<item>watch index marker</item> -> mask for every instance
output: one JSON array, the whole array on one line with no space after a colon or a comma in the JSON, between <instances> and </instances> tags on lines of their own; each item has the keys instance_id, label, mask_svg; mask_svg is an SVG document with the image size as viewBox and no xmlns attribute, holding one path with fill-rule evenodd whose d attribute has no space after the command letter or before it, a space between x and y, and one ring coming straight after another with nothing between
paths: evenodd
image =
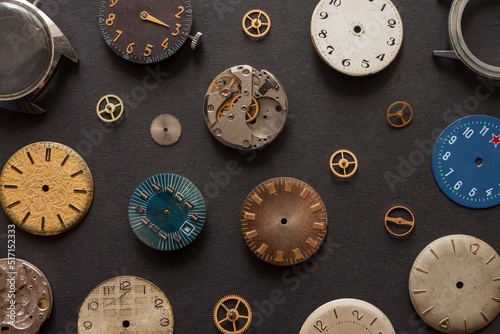
<instances>
[{"instance_id":1,"label":"watch index marker","mask_svg":"<svg viewBox=\"0 0 500 334\"><path fill-rule=\"evenodd\" d=\"M496 260L496 256L494 255L492 255L488 260L486 263L486 265L487 265L493 261L495 258Z\"/></svg>"},{"instance_id":2,"label":"watch index marker","mask_svg":"<svg viewBox=\"0 0 500 334\"><path fill-rule=\"evenodd\" d=\"M439 257L435 251L431 248L429 249L432 254L439 260Z\"/></svg>"},{"instance_id":3,"label":"watch index marker","mask_svg":"<svg viewBox=\"0 0 500 334\"><path fill-rule=\"evenodd\" d=\"M27 212L23 219L24 220L22 220L20 225L23 225L27 221L31 214L31 212Z\"/></svg>"},{"instance_id":4,"label":"watch index marker","mask_svg":"<svg viewBox=\"0 0 500 334\"><path fill-rule=\"evenodd\" d=\"M79 213L82 213L82 211L76 207L76 206L71 203L70 202L68 206L75 211Z\"/></svg>"},{"instance_id":5,"label":"watch index marker","mask_svg":"<svg viewBox=\"0 0 500 334\"><path fill-rule=\"evenodd\" d=\"M46 217L42 216L41 221L41 230L43 231L45 228L45 218Z\"/></svg>"},{"instance_id":6,"label":"watch index marker","mask_svg":"<svg viewBox=\"0 0 500 334\"><path fill-rule=\"evenodd\" d=\"M425 270L418 267L417 266L416 270L425 274L429 274L429 272Z\"/></svg>"},{"instance_id":7,"label":"watch index marker","mask_svg":"<svg viewBox=\"0 0 500 334\"><path fill-rule=\"evenodd\" d=\"M489 323L490 320L488 318L484 313L485 312L481 311L481 314L486 322Z\"/></svg>"},{"instance_id":8,"label":"watch index marker","mask_svg":"<svg viewBox=\"0 0 500 334\"><path fill-rule=\"evenodd\" d=\"M51 158L51 148L49 147L46 148L45 160L46 162L50 162Z\"/></svg>"},{"instance_id":9,"label":"watch index marker","mask_svg":"<svg viewBox=\"0 0 500 334\"><path fill-rule=\"evenodd\" d=\"M18 173L22 175L23 173L23 171L22 171L18 168L15 166L13 165L10 167Z\"/></svg>"},{"instance_id":10,"label":"watch index marker","mask_svg":"<svg viewBox=\"0 0 500 334\"><path fill-rule=\"evenodd\" d=\"M10 209L22 203L20 202L22 201L18 200L14 202L7 206L8 209Z\"/></svg>"},{"instance_id":11,"label":"watch index marker","mask_svg":"<svg viewBox=\"0 0 500 334\"><path fill-rule=\"evenodd\" d=\"M65 227L65 225L60 214L58 212L57 217L62 226Z\"/></svg>"},{"instance_id":12,"label":"watch index marker","mask_svg":"<svg viewBox=\"0 0 500 334\"><path fill-rule=\"evenodd\" d=\"M425 289L421 289L419 290L414 290L413 293L416 294L426 293L428 291Z\"/></svg>"},{"instance_id":13,"label":"watch index marker","mask_svg":"<svg viewBox=\"0 0 500 334\"><path fill-rule=\"evenodd\" d=\"M430 307L421 313L425 315L426 314L435 308L433 307L435 306L432 306Z\"/></svg>"},{"instance_id":14,"label":"watch index marker","mask_svg":"<svg viewBox=\"0 0 500 334\"><path fill-rule=\"evenodd\" d=\"M26 152L29 159L32 165L35 164L35 163L30 153L31 152Z\"/></svg>"},{"instance_id":15,"label":"watch index marker","mask_svg":"<svg viewBox=\"0 0 500 334\"><path fill-rule=\"evenodd\" d=\"M70 156L68 153L61 163L61 166L64 166L70 157Z\"/></svg>"},{"instance_id":16,"label":"watch index marker","mask_svg":"<svg viewBox=\"0 0 500 334\"><path fill-rule=\"evenodd\" d=\"M71 178L74 178L78 176L83 174L83 170L79 170L79 171L74 173L74 174L71 175Z\"/></svg>"},{"instance_id":17,"label":"watch index marker","mask_svg":"<svg viewBox=\"0 0 500 334\"><path fill-rule=\"evenodd\" d=\"M4 185L3 187L7 189L18 189L18 186L16 185Z\"/></svg>"}]
</instances>

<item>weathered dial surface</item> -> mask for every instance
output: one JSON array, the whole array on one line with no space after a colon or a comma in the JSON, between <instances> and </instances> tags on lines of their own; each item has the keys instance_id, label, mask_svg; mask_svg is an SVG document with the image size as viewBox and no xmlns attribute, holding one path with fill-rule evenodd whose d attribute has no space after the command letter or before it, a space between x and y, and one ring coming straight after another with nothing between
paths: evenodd
<instances>
[{"instance_id":1,"label":"weathered dial surface","mask_svg":"<svg viewBox=\"0 0 500 334\"><path fill-rule=\"evenodd\" d=\"M53 305L53 298L51 288L48 279L37 267L26 261L19 259L0 259L0 325L2 333L17 334L33 334L38 333L42 325L50 316ZM14 311L10 308L14 307Z\"/></svg>"},{"instance_id":2,"label":"weathered dial surface","mask_svg":"<svg viewBox=\"0 0 500 334\"><path fill-rule=\"evenodd\" d=\"M323 242L326 235L328 223L326 208L318 193L312 187L301 181L293 178L281 177L263 182L253 190L245 200L241 214L241 232L248 247L257 257L270 264L281 266L288 266L300 263L311 257L319 248Z\"/></svg>"},{"instance_id":3,"label":"weathered dial surface","mask_svg":"<svg viewBox=\"0 0 500 334\"><path fill-rule=\"evenodd\" d=\"M0 200L2 207L9 218L16 226L30 233L43 236L55 235L69 230L81 221L88 211L91 205L93 197L93 180L89 167L83 159L77 152L66 146L55 142L39 142L27 146L15 153L8 161L4 167L0 178Z\"/></svg>"},{"instance_id":4,"label":"weathered dial surface","mask_svg":"<svg viewBox=\"0 0 500 334\"><path fill-rule=\"evenodd\" d=\"M401 47L403 39L403 26L401 17L395 5L389 0L321 0L314 11L311 23L311 33L314 45L318 53L327 64L338 71L351 76L363 76L376 73L387 67L396 57Z\"/></svg>"},{"instance_id":5,"label":"weathered dial surface","mask_svg":"<svg viewBox=\"0 0 500 334\"><path fill-rule=\"evenodd\" d=\"M469 235L451 235L436 240L430 244L419 254L414 263L410 274L409 285L409 292L414 308L427 324L437 330L446 333L472 333L479 330L493 321L500 311L500 258L494 249L483 241Z\"/></svg>"},{"instance_id":6,"label":"weathered dial surface","mask_svg":"<svg viewBox=\"0 0 500 334\"><path fill-rule=\"evenodd\" d=\"M78 319L78 334L103 334L101 333L116 334L128 333L135 334L147 333L170 334L174 332L174 320L171 305L162 291L152 283L142 278L131 276L120 276L108 280L100 284L90 293L81 306Z\"/></svg>"},{"instance_id":7,"label":"weathered dial surface","mask_svg":"<svg viewBox=\"0 0 500 334\"><path fill-rule=\"evenodd\" d=\"M99 12L99 23L104 40L115 53L121 57L132 62L145 64L159 62L169 57L179 50L188 38L192 26L193 14L190 0L101 0Z\"/></svg>"},{"instance_id":8,"label":"weathered dial surface","mask_svg":"<svg viewBox=\"0 0 500 334\"><path fill-rule=\"evenodd\" d=\"M129 204L129 218L131 226L138 238L144 243L150 247L158 250L167 251L177 250L186 246L193 242L203 229L206 217L206 207L202 194L192 182L181 176L174 174L158 174L144 181L134 192Z\"/></svg>"},{"instance_id":9,"label":"weathered dial surface","mask_svg":"<svg viewBox=\"0 0 500 334\"><path fill-rule=\"evenodd\" d=\"M326 303L314 311L306 320L301 329L300 334L318 334L322 333L337 334L395 334L395 331L390 321L384 313L376 307L371 304L361 300L353 299L340 299Z\"/></svg>"},{"instance_id":10,"label":"weathered dial surface","mask_svg":"<svg viewBox=\"0 0 500 334\"><path fill-rule=\"evenodd\" d=\"M466 207L478 209L493 207L500 204L500 157L500 120L491 116L481 115L473 115L455 121L445 129L436 142L432 157L432 166L435 179L438 185L445 195L456 203Z\"/></svg>"}]
</instances>

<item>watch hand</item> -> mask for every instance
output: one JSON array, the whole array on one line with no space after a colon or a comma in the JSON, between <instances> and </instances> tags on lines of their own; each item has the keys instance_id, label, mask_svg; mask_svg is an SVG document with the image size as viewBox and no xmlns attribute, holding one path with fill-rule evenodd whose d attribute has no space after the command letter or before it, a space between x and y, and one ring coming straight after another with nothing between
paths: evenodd
<instances>
[{"instance_id":1,"label":"watch hand","mask_svg":"<svg viewBox=\"0 0 500 334\"><path fill-rule=\"evenodd\" d=\"M148 12L144 11L143 11L140 16L141 16L141 19L145 21L149 21L157 24L162 25L166 27L170 28L170 26L161 21L150 15L149 14Z\"/></svg>"},{"instance_id":2,"label":"watch hand","mask_svg":"<svg viewBox=\"0 0 500 334\"><path fill-rule=\"evenodd\" d=\"M119 297L110 303L104 306L103 308L104 308L113 304L118 300L122 299L122 298L131 290L127 291L124 293Z\"/></svg>"}]
</instances>

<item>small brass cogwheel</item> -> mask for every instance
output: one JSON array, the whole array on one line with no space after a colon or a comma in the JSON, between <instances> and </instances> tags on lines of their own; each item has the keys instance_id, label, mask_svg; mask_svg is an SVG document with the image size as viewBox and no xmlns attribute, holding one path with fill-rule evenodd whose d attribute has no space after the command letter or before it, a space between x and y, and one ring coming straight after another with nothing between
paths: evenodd
<instances>
[{"instance_id":1,"label":"small brass cogwheel","mask_svg":"<svg viewBox=\"0 0 500 334\"><path fill-rule=\"evenodd\" d=\"M221 299L216 305L214 311L214 322L219 331L226 334L240 334L246 331L251 324L252 314L249 303L241 297L236 295L230 295Z\"/></svg>"}]
</instances>

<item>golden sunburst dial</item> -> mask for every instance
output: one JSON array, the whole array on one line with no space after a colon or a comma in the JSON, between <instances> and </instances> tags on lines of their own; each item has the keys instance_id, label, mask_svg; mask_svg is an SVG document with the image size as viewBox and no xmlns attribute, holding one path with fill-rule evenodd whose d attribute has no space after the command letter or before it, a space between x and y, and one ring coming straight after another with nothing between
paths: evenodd
<instances>
[{"instance_id":1,"label":"golden sunburst dial","mask_svg":"<svg viewBox=\"0 0 500 334\"><path fill-rule=\"evenodd\" d=\"M38 142L27 146L15 153L8 161L4 167L0 176L0 202L7 216L18 227L32 234L48 236L62 233L70 229L80 222L89 210L93 197L93 180L89 167L79 154L67 146L52 142Z\"/></svg>"}]
</instances>

